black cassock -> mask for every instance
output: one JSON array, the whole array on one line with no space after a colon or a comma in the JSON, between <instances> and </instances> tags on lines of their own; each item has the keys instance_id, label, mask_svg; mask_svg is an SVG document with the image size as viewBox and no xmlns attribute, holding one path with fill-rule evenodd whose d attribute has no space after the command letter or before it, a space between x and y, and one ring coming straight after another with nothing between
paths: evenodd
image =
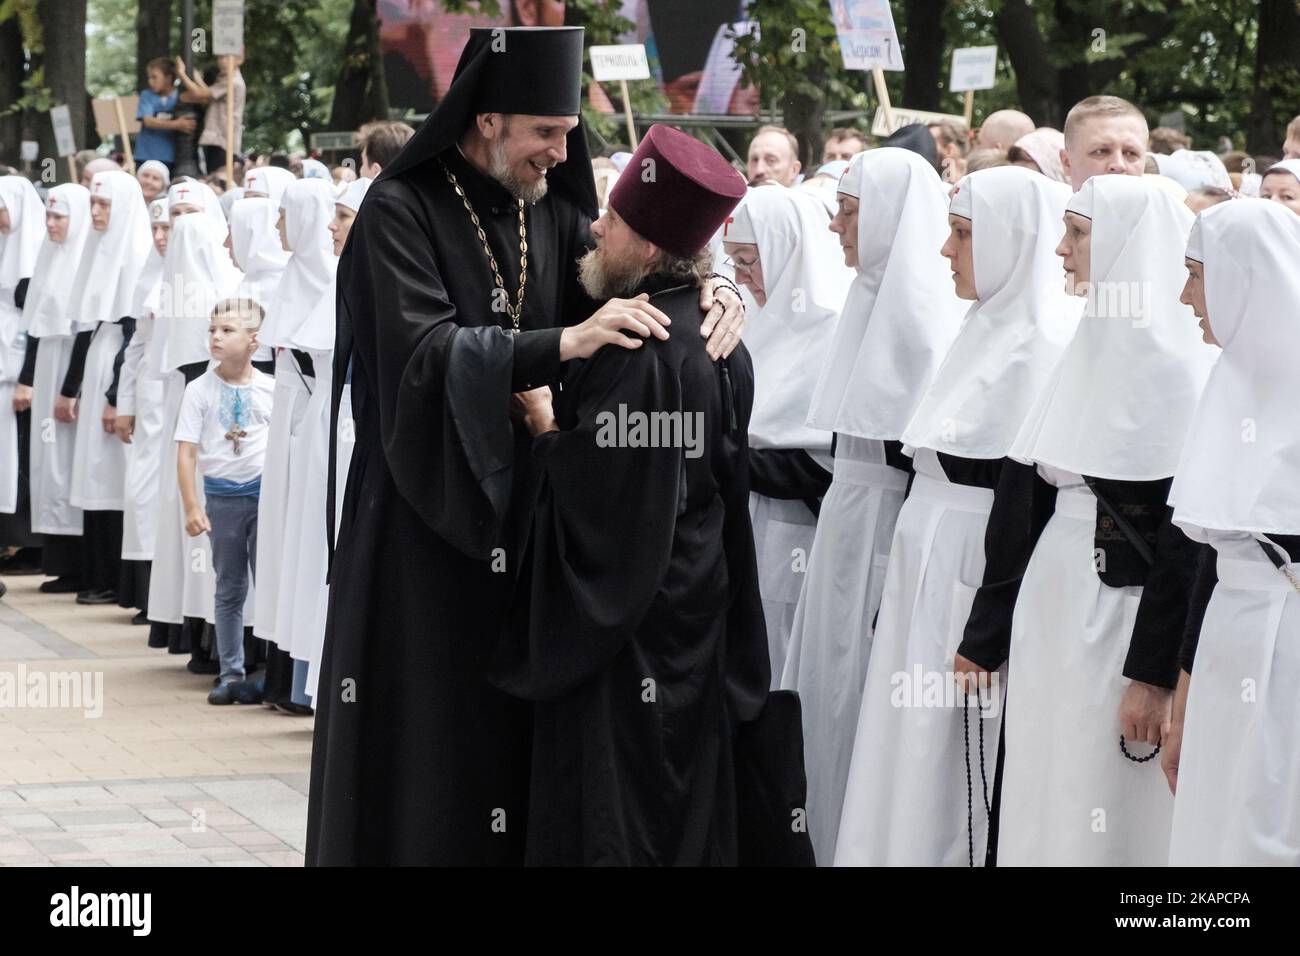
<instances>
[{"instance_id":1,"label":"black cassock","mask_svg":"<svg viewBox=\"0 0 1300 956\"><path fill-rule=\"evenodd\" d=\"M737 862L736 799L732 749L735 726L759 714L769 683L767 648L748 508L747 429L753 394L753 366L742 344L723 364L710 361L699 333L698 289L653 279L642 288L672 320L671 337L631 350L608 346L571 370L555 403L560 430L536 438L532 457L541 477L510 633L501 648L495 681L512 693L539 702L536 707L527 849L529 864L733 864ZM632 446L666 438L670 447ZM690 437L698 441L699 455L683 446Z\"/></svg>"},{"instance_id":2,"label":"black cassock","mask_svg":"<svg viewBox=\"0 0 1300 956\"><path fill-rule=\"evenodd\" d=\"M521 335L508 332L482 242L436 159L372 185L339 264L339 382L350 349L355 443L331 569L331 592L317 705L306 856L311 864L502 864L522 861L530 732L529 707L489 685L484 670L498 638L520 560L514 541L529 502L528 434L509 420L510 392L549 383L559 375L558 326L583 320L595 309L577 285L574 261L587 247L590 221L577 204L556 189L527 210L528 277ZM518 282L519 238L516 202L498 183L476 172L454 147L439 153L465 190L490 241L512 303Z\"/></svg>"}]
</instances>

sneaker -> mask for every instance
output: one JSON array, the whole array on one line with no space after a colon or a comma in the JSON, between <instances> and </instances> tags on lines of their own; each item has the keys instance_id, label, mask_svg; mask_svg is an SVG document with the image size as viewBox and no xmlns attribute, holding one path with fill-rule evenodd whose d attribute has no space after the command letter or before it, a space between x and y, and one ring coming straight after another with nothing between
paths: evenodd
<instances>
[{"instance_id":1,"label":"sneaker","mask_svg":"<svg viewBox=\"0 0 1300 956\"><path fill-rule=\"evenodd\" d=\"M253 682L242 680L231 680L221 684L210 692L207 699L209 704L218 705L227 705L235 703L244 704L256 704L261 702L261 695L257 692Z\"/></svg>"}]
</instances>

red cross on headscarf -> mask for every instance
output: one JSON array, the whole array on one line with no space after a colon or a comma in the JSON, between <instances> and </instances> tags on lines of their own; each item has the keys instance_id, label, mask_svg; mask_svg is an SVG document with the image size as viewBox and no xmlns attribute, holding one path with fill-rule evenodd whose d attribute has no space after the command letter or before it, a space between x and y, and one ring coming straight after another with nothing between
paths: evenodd
<instances>
[{"instance_id":1,"label":"red cross on headscarf","mask_svg":"<svg viewBox=\"0 0 1300 956\"><path fill-rule=\"evenodd\" d=\"M729 226L734 220L734 216L728 216L724 221L724 234L723 232L724 240L727 235Z\"/></svg>"}]
</instances>

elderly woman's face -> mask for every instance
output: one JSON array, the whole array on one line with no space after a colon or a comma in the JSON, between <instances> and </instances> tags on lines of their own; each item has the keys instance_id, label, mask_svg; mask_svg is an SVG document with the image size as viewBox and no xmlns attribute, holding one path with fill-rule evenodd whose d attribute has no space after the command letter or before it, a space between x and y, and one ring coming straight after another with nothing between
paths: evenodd
<instances>
[{"instance_id":1,"label":"elderly woman's face","mask_svg":"<svg viewBox=\"0 0 1300 956\"><path fill-rule=\"evenodd\" d=\"M759 306L765 305L767 299L758 247L753 243L723 242L724 251L734 264L736 283L748 288Z\"/></svg>"}]
</instances>

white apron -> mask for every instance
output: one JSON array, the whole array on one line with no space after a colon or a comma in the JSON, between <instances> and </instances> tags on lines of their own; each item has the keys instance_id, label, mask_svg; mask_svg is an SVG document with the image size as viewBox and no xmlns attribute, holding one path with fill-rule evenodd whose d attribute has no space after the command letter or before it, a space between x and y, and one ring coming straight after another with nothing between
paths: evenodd
<instances>
[{"instance_id":1,"label":"white apron","mask_svg":"<svg viewBox=\"0 0 1300 956\"><path fill-rule=\"evenodd\" d=\"M800 600L796 609L781 687L797 691L801 700L807 789L807 818L816 858L823 866L832 863L876 612L879 607L892 536L908 480L907 473L886 464L882 441L839 434L833 466L833 479L823 501Z\"/></svg>"},{"instance_id":2,"label":"white apron","mask_svg":"<svg viewBox=\"0 0 1300 956\"><path fill-rule=\"evenodd\" d=\"M136 383L136 412L131 444L126 446L126 464L122 559L145 561L153 559L158 524L160 482L163 476L163 453L165 448L174 445L164 433L164 380L145 374L143 362Z\"/></svg>"},{"instance_id":3,"label":"white apron","mask_svg":"<svg viewBox=\"0 0 1300 956\"><path fill-rule=\"evenodd\" d=\"M12 399L24 358L25 338L21 330L22 312L9 303L2 303L0 307L0 513L13 514L17 509L19 486L19 447L17 417L13 411Z\"/></svg>"},{"instance_id":4,"label":"white apron","mask_svg":"<svg viewBox=\"0 0 1300 956\"><path fill-rule=\"evenodd\" d=\"M867 668L834 859L836 866L968 866L972 849L976 865L983 864L988 824L979 767L979 725L983 724L985 774L991 791L997 755L1002 680L991 686L981 720L979 698L970 698L969 722L973 817L968 827L965 729L962 696L957 691L951 668L985 564L984 537L993 498L993 490L949 483L934 452L922 449L916 453L916 477L897 518L879 614Z\"/></svg>"},{"instance_id":5,"label":"white apron","mask_svg":"<svg viewBox=\"0 0 1300 956\"><path fill-rule=\"evenodd\" d=\"M760 593L767 626L771 675L771 690L779 689L784 668L795 614L816 530L816 518L803 501L775 499L751 492L749 506L753 532Z\"/></svg>"},{"instance_id":6,"label":"white apron","mask_svg":"<svg viewBox=\"0 0 1300 956\"><path fill-rule=\"evenodd\" d=\"M163 440L160 458L158 509L158 522L151 570L148 617L151 621L181 624L185 613L184 608L185 579L191 574L189 569L197 563L211 564L206 534L192 540L185 534L183 512L177 478L177 447L173 438L185 389L184 375L177 369L165 374L164 386Z\"/></svg>"},{"instance_id":7,"label":"white apron","mask_svg":"<svg viewBox=\"0 0 1300 956\"><path fill-rule=\"evenodd\" d=\"M107 404L105 393L112 383L114 362L122 343L123 333L121 325L113 323L100 323L93 335L86 357L80 397L77 402L77 417L70 500L72 504L84 510L103 511L119 511L123 509L126 461L125 446L114 434L105 432L100 418Z\"/></svg>"},{"instance_id":8,"label":"white apron","mask_svg":"<svg viewBox=\"0 0 1300 956\"><path fill-rule=\"evenodd\" d=\"M34 375L30 443L31 499L32 530L36 533L80 536L83 530L82 510L72 505L70 499L76 424L58 422L54 416L54 403L60 392L75 339L70 335L51 335L40 338Z\"/></svg>"},{"instance_id":9,"label":"white apron","mask_svg":"<svg viewBox=\"0 0 1300 956\"><path fill-rule=\"evenodd\" d=\"M1077 486L1059 490L1054 513L1039 539L1022 580L1013 620L1009 665L1004 767L997 864L1009 866L1162 866L1167 862L1172 801L1158 757L1139 765L1120 753L1119 707L1128 683L1122 672L1143 588L1113 588L1103 584L1093 566L1096 499L1085 487ZM1146 743L1130 744L1130 753L1142 757L1152 750Z\"/></svg>"},{"instance_id":10,"label":"white apron","mask_svg":"<svg viewBox=\"0 0 1300 956\"><path fill-rule=\"evenodd\" d=\"M1218 555L1216 585L1202 625L1187 702L1169 856L1171 866L1300 866L1300 667L1300 596L1249 535L1210 534ZM1290 571L1300 576L1300 564L1290 564Z\"/></svg>"},{"instance_id":11,"label":"white apron","mask_svg":"<svg viewBox=\"0 0 1300 956\"><path fill-rule=\"evenodd\" d=\"M311 664L319 658L323 644L328 591L326 581L328 558L326 526L332 386L332 352L312 350L310 354L316 373L301 425L291 439L290 493L294 506L287 518L285 533L286 554L293 554L296 560L282 568L277 616L277 643L297 660Z\"/></svg>"},{"instance_id":12,"label":"white apron","mask_svg":"<svg viewBox=\"0 0 1300 956\"><path fill-rule=\"evenodd\" d=\"M277 354L273 408L260 488L256 571L257 595L254 605L254 634L264 639L275 640L278 620L279 596L287 557L291 565L298 560L298 555L286 551L286 527L290 514L298 510L298 504L290 499L290 438L300 427L306 412L308 392L290 350L283 349Z\"/></svg>"}]
</instances>

